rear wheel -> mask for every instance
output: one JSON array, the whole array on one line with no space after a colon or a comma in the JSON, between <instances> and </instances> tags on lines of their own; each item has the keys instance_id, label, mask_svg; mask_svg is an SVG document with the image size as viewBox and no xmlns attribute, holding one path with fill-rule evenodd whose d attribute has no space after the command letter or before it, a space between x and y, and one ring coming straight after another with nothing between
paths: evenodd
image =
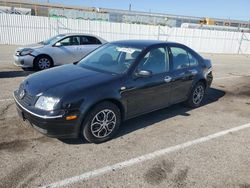
<instances>
[{"instance_id":1,"label":"rear wheel","mask_svg":"<svg viewBox=\"0 0 250 188\"><path fill-rule=\"evenodd\" d=\"M89 142L98 143L104 142L112 138L117 131L120 125L121 121L121 114L119 108L114 104L110 102L102 102L94 107L88 114L84 122L83 123L81 133L81 137Z\"/></svg>"},{"instance_id":2,"label":"rear wheel","mask_svg":"<svg viewBox=\"0 0 250 188\"><path fill-rule=\"evenodd\" d=\"M52 67L53 66L52 59L50 57L46 56L39 56L39 58L38 56L36 60L35 58L34 67L36 70L44 70Z\"/></svg>"},{"instance_id":3,"label":"rear wheel","mask_svg":"<svg viewBox=\"0 0 250 188\"><path fill-rule=\"evenodd\" d=\"M205 95L205 84L201 82L198 82L193 88L187 101L186 102L186 103L189 107L196 108L200 106L201 105Z\"/></svg>"}]
</instances>

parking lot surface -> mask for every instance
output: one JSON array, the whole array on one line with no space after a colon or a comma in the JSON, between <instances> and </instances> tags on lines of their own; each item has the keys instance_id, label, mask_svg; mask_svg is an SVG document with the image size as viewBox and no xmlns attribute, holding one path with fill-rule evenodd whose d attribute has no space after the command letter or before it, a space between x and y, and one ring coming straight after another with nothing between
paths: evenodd
<instances>
[{"instance_id":1,"label":"parking lot surface","mask_svg":"<svg viewBox=\"0 0 250 188\"><path fill-rule=\"evenodd\" d=\"M203 54L203 56L211 59L213 63L214 82L208 92L203 105L196 109L187 108L180 104L129 120L123 124L118 134L114 139L102 144L92 144L84 143L77 139L60 140L46 137L29 127L27 123L18 118L14 102L12 98L12 93L26 76L33 73L32 71L25 72L12 64L12 55L16 47L0 45L0 172L0 187L43 187L48 185L58 187L62 186L69 187L192 187L227 187L250 188L250 126L248 126L250 122L250 57L245 55L229 55ZM222 134L224 130L229 130L226 134Z\"/></svg>"}]
</instances>

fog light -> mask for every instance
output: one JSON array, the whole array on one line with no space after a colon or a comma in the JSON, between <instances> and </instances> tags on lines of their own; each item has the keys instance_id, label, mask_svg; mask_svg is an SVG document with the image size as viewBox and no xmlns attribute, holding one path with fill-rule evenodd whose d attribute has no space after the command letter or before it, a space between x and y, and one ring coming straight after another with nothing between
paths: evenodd
<instances>
[{"instance_id":1,"label":"fog light","mask_svg":"<svg viewBox=\"0 0 250 188\"><path fill-rule=\"evenodd\" d=\"M77 119L77 116L75 115L69 115L71 116L67 116L66 119L67 120L72 120Z\"/></svg>"}]
</instances>

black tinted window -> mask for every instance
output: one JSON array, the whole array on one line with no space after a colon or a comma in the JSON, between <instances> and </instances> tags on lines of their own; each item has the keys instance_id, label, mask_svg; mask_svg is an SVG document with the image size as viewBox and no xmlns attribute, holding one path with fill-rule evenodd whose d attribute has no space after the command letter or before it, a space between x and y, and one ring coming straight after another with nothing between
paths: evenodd
<instances>
[{"instance_id":1,"label":"black tinted window","mask_svg":"<svg viewBox=\"0 0 250 188\"><path fill-rule=\"evenodd\" d=\"M101 44L101 43L97 38L90 36L82 36L80 37L81 41L81 45L86 45L97 44Z\"/></svg>"},{"instance_id":2,"label":"black tinted window","mask_svg":"<svg viewBox=\"0 0 250 188\"><path fill-rule=\"evenodd\" d=\"M173 69L176 70L185 68L189 67L189 59L187 51L181 48L177 47L170 47L173 58Z\"/></svg>"}]
</instances>

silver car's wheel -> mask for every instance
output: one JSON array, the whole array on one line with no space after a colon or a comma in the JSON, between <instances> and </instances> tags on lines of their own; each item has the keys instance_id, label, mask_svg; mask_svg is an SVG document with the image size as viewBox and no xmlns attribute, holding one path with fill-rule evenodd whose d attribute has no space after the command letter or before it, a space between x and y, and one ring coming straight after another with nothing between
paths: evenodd
<instances>
[{"instance_id":1,"label":"silver car's wheel","mask_svg":"<svg viewBox=\"0 0 250 188\"><path fill-rule=\"evenodd\" d=\"M44 56L37 57L35 60L34 66L36 70L44 70L49 68L52 67L53 64L51 58L47 56L44 55Z\"/></svg>"},{"instance_id":2,"label":"silver car's wheel","mask_svg":"<svg viewBox=\"0 0 250 188\"><path fill-rule=\"evenodd\" d=\"M38 66L40 70L46 69L51 67L50 66L51 64L49 59L44 57L45 58L41 58L38 62Z\"/></svg>"},{"instance_id":3,"label":"silver car's wheel","mask_svg":"<svg viewBox=\"0 0 250 188\"><path fill-rule=\"evenodd\" d=\"M193 102L195 105L199 105L203 99L204 94L205 92L204 91L204 87L202 85L198 85L195 89L193 93Z\"/></svg>"},{"instance_id":4,"label":"silver car's wheel","mask_svg":"<svg viewBox=\"0 0 250 188\"><path fill-rule=\"evenodd\" d=\"M103 138L107 136L114 130L116 123L116 117L115 113L111 110L110 109L106 109L97 113L92 120L91 125L91 133L97 138Z\"/></svg>"}]
</instances>

